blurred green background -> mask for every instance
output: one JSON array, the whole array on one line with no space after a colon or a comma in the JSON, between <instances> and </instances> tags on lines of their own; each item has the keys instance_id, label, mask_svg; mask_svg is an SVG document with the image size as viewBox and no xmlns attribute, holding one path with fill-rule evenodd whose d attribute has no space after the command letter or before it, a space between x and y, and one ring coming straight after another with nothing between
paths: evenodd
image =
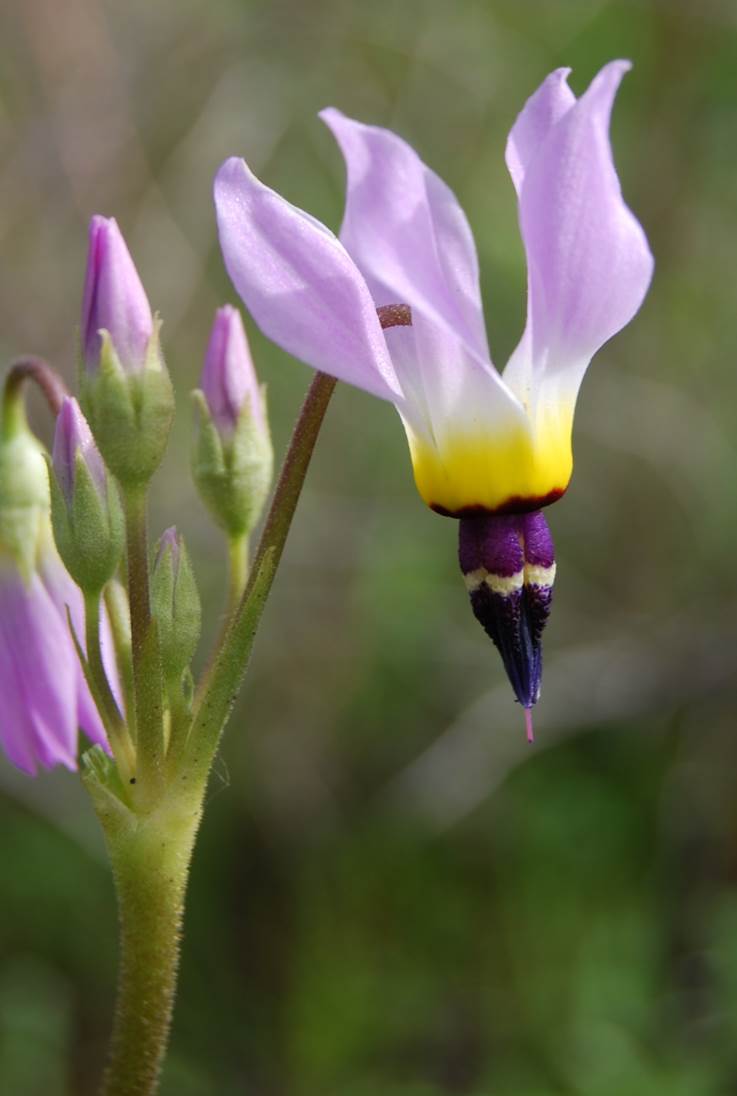
<instances>
[{"instance_id":1,"label":"blurred green background","mask_svg":"<svg viewBox=\"0 0 737 1096\"><path fill-rule=\"evenodd\" d=\"M502 366L523 327L525 273L503 143L519 108L551 68L570 64L577 93L609 58L634 60L617 102L612 134L624 193L648 232L656 258L656 281L639 317L596 358L578 403L575 476L568 496L549 512L560 562L535 748L529 749L496 653L472 617L455 560L456 525L425 510L414 490L402 429L392 409L355 390L340 389L331 408L242 698L223 746L194 863L179 1001L164 1096L549 1096L707 1096L737 1092L737 804L735 797L737 437L737 7L733 2L562 0L312 2L13 0L0 9L0 359L28 350L46 355L72 378L88 219L94 211L118 217L164 328L165 349L178 390L180 416L153 503L156 530L176 521L190 542L213 637L222 607L223 549L188 480L190 401L215 306L235 298L219 258L209 189L214 169L228 154L243 154L266 181L337 229L342 207L343 162L315 112L326 104L400 131L456 190L476 232L493 357ZM9 1096L91 1095L105 1054L115 973L115 903L97 824L74 775L59 772L30 781L0 762L0 1090ZM250 328L255 358L269 389L275 444L281 454L310 375ZM51 423L38 403L33 418L47 439Z\"/></svg>"}]
</instances>

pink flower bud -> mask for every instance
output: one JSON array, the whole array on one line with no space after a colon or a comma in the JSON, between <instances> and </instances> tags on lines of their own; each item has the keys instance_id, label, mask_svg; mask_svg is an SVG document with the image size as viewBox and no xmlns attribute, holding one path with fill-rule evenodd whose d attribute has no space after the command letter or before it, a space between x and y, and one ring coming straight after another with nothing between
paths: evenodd
<instances>
[{"instance_id":1,"label":"pink flower bud","mask_svg":"<svg viewBox=\"0 0 737 1096\"><path fill-rule=\"evenodd\" d=\"M77 453L81 455L101 496L106 497L106 476L104 464L95 444L90 430L76 400L68 396L63 403L57 419L52 458L54 471L67 505L71 506L74 493Z\"/></svg>"},{"instance_id":2,"label":"pink flower bud","mask_svg":"<svg viewBox=\"0 0 737 1096\"><path fill-rule=\"evenodd\" d=\"M251 414L257 426L267 429L263 401L247 341L240 313L231 306L227 305L217 310L211 332L201 379L201 387L214 423L221 435L230 436L234 431L244 405L248 399Z\"/></svg>"},{"instance_id":3,"label":"pink flower bud","mask_svg":"<svg viewBox=\"0 0 737 1096\"><path fill-rule=\"evenodd\" d=\"M135 372L143 368L149 342L153 332L153 319L146 294L126 245L115 220L96 215L92 217L89 229L89 247L83 301L81 338L84 363L88 373L94 374L99 368L102 344L101 331L107 332L123 369L127 372Z\"/></svg>"}]
</instances>

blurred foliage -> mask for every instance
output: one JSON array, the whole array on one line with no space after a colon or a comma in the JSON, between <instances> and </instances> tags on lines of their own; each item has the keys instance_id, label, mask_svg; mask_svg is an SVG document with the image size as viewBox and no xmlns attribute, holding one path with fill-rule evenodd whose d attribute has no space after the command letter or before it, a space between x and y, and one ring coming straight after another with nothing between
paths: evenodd
<instances>
[{"instance_id":1,"label":"blurred foliage","mask_svg":"<svg viewBox=\"0 0 737 1096\"><path fill-rule=\"evenodd\" d=\"M210 640L222 609L222 546L188 482L189 390L195 385L214 306L234 297L219 259L210 199L211 174L225 156L241 152L268 183L337 228L344 184L339 154L315 114L326 103L401 132L457 191L477 235L492 349L500 366L518 339L524 313L524 263L502 149L519 107L551 68L570 64L577 92L615 55L635 61L615 107L613 138L625 195L647 229L658 263L653 289L638 319L599 354L584 385L576 425L576 473L569 495L549 513L558 546L559 575L536 748L529 750L497 656L473 619L456 569L454 524L425 511L415 494L401 427L390 408L346 388L331 408L245 690L222 751L194 864L180 996L164 1096L252 1093L256 1096L713 1096L737 1089L737 811L733 794L737 496L734 249L737 236L737 12L730 0L492 0L252 1L25 0L0 11L0 350L4 361L24 350L46 354L72 377L87 220L92 211L117 215L157 309L181 407L170 453L154 494L154 532L176 521L187 537L200 578ZM108 1036L116 951L113 891L93 816L74 777L62 772L30 781L0 766L0 1077L7 1096L92 1094ZM268 385L277 451L282 451L309 374L250 329L255 358ZM50 422L34 403L37 428L48 439Z\"/></svg>"}]
</instances>

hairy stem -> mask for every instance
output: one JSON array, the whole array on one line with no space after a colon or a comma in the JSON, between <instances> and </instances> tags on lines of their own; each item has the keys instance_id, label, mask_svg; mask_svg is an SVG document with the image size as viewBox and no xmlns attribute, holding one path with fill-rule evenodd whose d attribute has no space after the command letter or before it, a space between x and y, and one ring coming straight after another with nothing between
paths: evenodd
<instances>
[{"instance_id":1,"label":"hairy stem","mask_svg":"<svg viewBox=\"0 0 737 1096\"><path fill-rule=\"evenodd\" d=\"M105 830L118 899L121 940L120 971L109 1062L100 1096L153 1096L157 1092L159 1076L168 1041L177 982L180 937L188 872L201 812L203 787L193 794L165 797L153 813L141 816L128 812L122 822L119 814L97 809Z\"/></svg>"},{"instance_id":2,"label":"hairy stem","mask_svg":"<svg viewBox=\"0 0 737 1096\"><path fill-rule=\"evenodd\" d=\"M130 612L132 661L135 702L135 716L138 778L143 794L155 797L162 787L163 727L162 679L157 630L151 617L146 502L146 491L128 490L123 494L126 523L128 588Z\"/></svg>"},{"instance_id":3,"label":"hairy stem","mask_svg":"<svg viewBox=\"0 0 737 1096\"><path fill-rule=\"evenodd\" d=\"M58 415L65 397L70 394L62 379L44 359L36 356L24 356L11 363L5 381L5 399L11 401L16 399L25 381L30 380L37 385L43 394L53 415Z\"/></svg>"},{"instance_id":4,"label":"hairy stem","mask_svg":"<svg viewBox=\"0 0 737 1096\"><path fill-rule=\"evenodd\" d=\"M236 537L228 538L229 584L227 609L230 614L237 608L243 594L248 576L248 535L243 535Z\"/></svg>"},{"instance_id":5,"label":"hairy stem","mask_svg":"<svg viewBox=\"0 0 737 1096\"><path fill-rule=\"evenodd\" d=\"M270 551L274 553L273 566L275 572L278 567L312 456L317 438L331 397L337 382L335 378L318 372L310 385L298 417L279 477L267 518L255 557L251 579L245 589L241 604L243 608L252 590L258 570L266 553Z\"/></svg>"},{"instance_id":6,"label":"hairy stem","mask_svg":"<svg viewBox=\"0 0 737 1096\"><path fill-rule=\"evenodd\" d=\"M132 735L135 731L135 726L133 716L135 708L130 629L130 617L127 596L123 585L115 578L106 585L104 593L105 606L110 624L126 714L130 716L129 728Z\"/></svg>"}]
</instances>

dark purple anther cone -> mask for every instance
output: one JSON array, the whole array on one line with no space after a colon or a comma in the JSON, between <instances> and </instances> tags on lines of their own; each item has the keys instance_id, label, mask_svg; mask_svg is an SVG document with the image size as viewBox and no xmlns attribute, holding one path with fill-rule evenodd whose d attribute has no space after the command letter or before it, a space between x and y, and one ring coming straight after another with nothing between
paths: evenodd
<instances>
[{"instance_id":1,"label":"dark purple anther cone","mask_svg":"<svg viewBox=\"0 0 737 1096\"><path fill-rule=\"evenodd\" d=\"M469 593L474 614L499 650L510 682L520 704L529 711L539 698L542 672L542 632L549 616L555 572L554 547L547 523L541 511L529 514L515 515L483 515L460 518L459 560Z\"/></svg>"}]
</instances>

